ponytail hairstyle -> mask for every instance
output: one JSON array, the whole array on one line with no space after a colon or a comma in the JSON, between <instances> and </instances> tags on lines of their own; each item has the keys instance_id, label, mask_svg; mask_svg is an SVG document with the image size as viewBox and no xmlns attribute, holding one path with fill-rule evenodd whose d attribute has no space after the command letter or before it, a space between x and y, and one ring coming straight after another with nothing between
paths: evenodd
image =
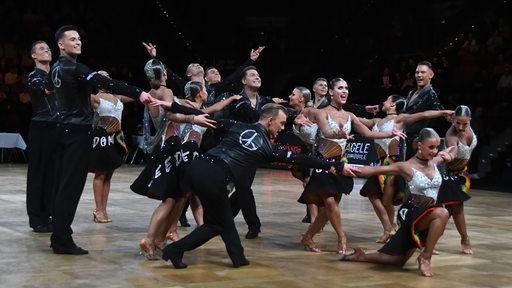
<instances>
[{"instance_id":1,"label":"ponytail hairstyle","mask_svg":"<svg viewBox=\"0 0 512 288\"><path fill-rule=\"evenodd\" d=\"M301 94L301 97L303 97L306 105L307 107L309 102L310 104L311 99L311 93L309 89L305 87L301 86L298 86L294 88L298 90L299 90Z\"/></svg>"},{"instance_id":2,"label":"ponytail hairstyle","mask_svg":"<svg viewBox=\"0 0 512 288\"><path fill-rule=\"evenodd\" d=\"M155 58L151 58L146 64L144 68L144 71L146 76L149 81L150 87L153 89L158 89L161 85L162 78L164 74L165 70L163 63L159 60Z\"/></svg>"},{"instance_id":3,"label":"ponytail hairstyle","mask_svg":"<svg viewBox=\"0 0 512 288\"><path fill-rule=\"evenodd\" d=\"M464 105L458 105L454 111L454 117L467 117L471 118L471 111L469 107Z\"/></svg>"},{"instance_id":4,"label":"ponytail hairstyle","mask_svg":"<svg viewBox=\"0 0 512 288\"><path fill-rule=\"evenodd\" d=\"M418 135L417 142L422 143L426 140L428 139L435 138L440 138L438 134L434 129L427 127L422 129L421 129Z\"/></svg>"},{"instance_id":5,"label":"ponytail hairstyle","mask_svg":"<svg viewBox=\"0 0 512 288\"><path fill-rule=\"evenodd\" d=\"M397 115L402 113L404 110L406 102L405 98L402 96L397 94L393 94L391 95L390 96L392 101L395 105L396 108L395 108Z\"/></svg>"},{"instance_id":6,"label":"ponytail hairstyle","mask_svg":"<svg viewBox=\"0 0 512 288\"><path fill-rule=\"evenodd\" d=\"M193 80L188 82L187 83L184 88L185 98L191 101L195 101L195 97L201 92L204 86L202 82Z\"/></svg>"}]
</instances>

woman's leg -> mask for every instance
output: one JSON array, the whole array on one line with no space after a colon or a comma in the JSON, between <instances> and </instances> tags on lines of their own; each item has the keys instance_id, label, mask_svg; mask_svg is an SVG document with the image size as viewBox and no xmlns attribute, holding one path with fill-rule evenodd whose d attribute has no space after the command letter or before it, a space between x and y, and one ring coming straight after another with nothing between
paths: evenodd
<instances>
[{"instance_id":1,"label":"woman's leg","mask_svg":"<svg viewBox=\"0 0 512 288\"><path fill-rule=\"evenodd\" d=\"M318 206L315 204L307 204L308 212L309 210L310 223L312 223L314 221L318 214Z\"/></svg>"},{"instance_id":2,"label":"woman's leg","mask_svg":"<svg viewBox=\"0 0 512 288\"><path fill-rule=\"evenodd\" d=\"M149 224L148 231L145 238L140 241L140 250L141 254L145 254L148 260L157 260L158 258L156 255L156 248L155 243L162 240L161 234L164 233L164 239L170 225L167 223L169 222L168 217L172 210L175 204L175 200L171 198L168 198L163 201L160 204L154 211Z\"/></svg>"},{"instance_id":3,"label":"woman's leg","mask_svg":"<svg viewBox=\"0 0 512 288\"><path fill-rule=\"evenodd\" d=\"M313 237L324 227L328 220L325 211L325 209L321 208L323 209L319 209L319 212L317 216L314 221L312 221L307 230L302 236L302 238L301 242L304 246L304 249L313 252L320 252L320 250L316 245L313 240Z\"/></svg>"},{"instance_id":4,"label":"woman's leg","mask_svg":"<svg viewBox=\"0 0 512 288\"><path fill-rule=\"evenodd\" d=\"M107 171L106 173L105 171L105 176L103 184L103 188L101 200L102 208L106 218L107 218L110 223L112 219L108 217L107 208L108 199L110 191L111 181L114 171Z\"/></svg>"},{"instance_id":5,"label":"woman's leg","mask_svg":"<svg viewBox=\"0 0 512 288\"><path fill-rule=\"evenodd\" d=\"M338 237L338 241L337 254L345 254L346 250L346 238L342 228L342 223L341 214L339 206L339 202L341 199L341 194L339 197L327 196L326 197L322 196L323 200L325 204L325 213L328 219L335 231Z\"/></svg>"},{"instance_id":6,"label":"woman's leg","mask_svg":"<svg viewBox=\"0 0 512 288\"><path fill-rule=\"evenodd\" d=\"M169 227L165 236L165 240L157 239L157 248L162 248L166 243L168 239L174 242L179 241L180 237L177 231L178 222L187 206L188 198L182 197L177 200L173 208L170 212L168 218L168 222L165 223L163 227Z\"/></svg>"},{"instance_id":7,"label":"woman's leg","mask_svg":"<svg viewBox=\"0 0 512 288\"><path fill-rule=\"evenodd\" d=\"M93 212L93 221L99 223L107 223L112 221L107 217L106 212L106 202L108 198L108 189L105 193L105 182L108 178L108 188L110 187L110 183L109 172L105 171L96 171L94 176L93 183L93 191L95 203L95 208ZM105 194L107 194L107 198L105 200Z\"/></svg>"},{"instance_id":8,"label":"woman's leg","mask_svg":"<svg viewBox=\"0 0 512 288\"><path fill-rule=\"evenodd\" d=\"M95 205L95 210L93 211L102 211L103 199L102 201L103 193L103 189L104 185L103 185L105 177L105 172L103 171L96 171L94 176L93 183L93 190Z\"/></svg>"},{"instance_id":9,"label":"woman's leg","mask_svg":"<svg viewBox=\"0 0 512 288\"><path fill-rule=\"evenodd\" d=\"M416 231L423 231L428 229L428 234L425 243L425 245L421 253L418 257L418 261L419 269L423 276L429 277L433 276L433 272L431 270L431 259L433 254L434 248L440 238L444 232L446 224L449 218L449 213L446 208L439 207L430 212L417 221L415 228Z\"/></svg>"},{"instance_id":10,"label":"woman's leg","mask_svg":"<svg viewBox=\"0 0 512 288\"><path fill-rule=\"evenodd\" d=\"M463 202L455 204L449 205L448 204L447 208L453 218L456 228L459 233L461 237L461 241L462 251L463 254L469 254L469 255L473 254L471 245L467 231L464 210Z\"/></svg>"},{"instance_id":11,"label":"woman's leg","mask_svg":"<svg viewBox=\"0 0 512 288\"><path fill-rule=\"evenodd\" d=\"M393 204L393 200L396 190L395 191L396 188L394 184L390 182L389 178L388 177L385 182L383 194L382 199L383 206L384 206L388 216L389 222L392 226L392 231L391 229L392 235L396 232L397 226L395 223L395 209Z\"/></svg>"},{"instance_id":12,"label":"woman's leg","mask_svg":"<svg viewBox=\"0 0 512 288\"><path fill-rule=\"evenodd\" d=\"M384 264L398 266L403 266L412 255L416 249L412 249L408 251L406 256L402 255L393 255L387 254L380 252L367 253L361 248L355 248L353 253L343 255L340 261L368 262L371 263Z\"/></svg>"},{"instance_id":13,"label":"woman's leg","mask_svg":"<svg viewBox=\"0 0 512 288\"><path fill-rule=\"evenodd\" d=\"M199 226L203 225L204 222L203 217L203 208L200 201L198 197L193 194L192 194L189 199L190 199L190 206L197 226Z\"/></svg>"},{"instance_id":14,"label":"woman's leg","mask_svg":"<svg viewBox=\"0 0 512 288\"><path fill-rule=\"evenodd\" d=\"M390 223L388 212L384 206L381 199L374 193L368 194L368 198L370 201L376 214L380 221L384 230L383 234L375 243L386 243L389 239L394 233L394 228L391 222Z\"/></svg>"}]
</instances>

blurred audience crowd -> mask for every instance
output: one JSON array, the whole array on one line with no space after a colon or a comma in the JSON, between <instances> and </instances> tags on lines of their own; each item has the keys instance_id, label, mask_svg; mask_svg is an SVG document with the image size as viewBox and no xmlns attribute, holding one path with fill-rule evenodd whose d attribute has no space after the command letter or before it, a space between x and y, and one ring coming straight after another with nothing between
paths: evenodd
<instances>
[{"instance_id":1,"label":"blurred audience crowd","mask_svg":"<svg viewBox=\"0 0 512 288\"><path fill-rule=\"evenodd\" d=\"M386 53L370 65L362 65L359 80L353 85L358 91L357 96L350 100L362 104L370 104L381 103L391 94L405 95L414 85L414 72L417 61L428 60L433 63L436 73L433 84L444 106L451 110L461 103L469 106L474 113L472 123L482 145L511 126L505 116L511 107L512 93L512 53L511 28L510 5L499 5L493 10L483 12L473 25L461 31L453 31L454 38L441 43L432 43L434 47L425 47L421 52L400 50L399 54L395 52L398 45L404 46L408 35L403 35L408 22L393 20L391 26L382 26L382 34L387 40L382 42L382 53ZM8 0L3 2L0 12L0 25L2 29L2 37L0 41L0 132L18 132L26 139L31 113L30 99L26 91L27 75L32 70L34 65L29 52L31 43L40 39L53 44L53 28L68 20L69 11L62 7L55 10L52 15L44 15L29 7L22 7L15 1ZM138 134L141 122L142 106L135 102L126 105L123 117L123 129L126 135ZM111 64L107 70L112 77L131 83L145 83L144 79L136 79L141 65L133 68L127 60L126 65ZM89 23L90 27L85 27L85 31L95 31L95 38L108 39L106 33L92 21L86 21L95 15L89 6L84 4L80 8L84 15L80 22ZM321 75L312 75L308 83L290 83L291 86L302 85L306 86ZM275 91L289 91L291 87L281 87ZM374 51L367 58L376 57ZM49 5L46 0L38 5ZM288 95L274 95L284 98ZM101 51L101 47L96 47L96 51ZM147 59L141 59L141 64ZM327 71L325 75L333 74Z\"/></svg>"}]
</instances>

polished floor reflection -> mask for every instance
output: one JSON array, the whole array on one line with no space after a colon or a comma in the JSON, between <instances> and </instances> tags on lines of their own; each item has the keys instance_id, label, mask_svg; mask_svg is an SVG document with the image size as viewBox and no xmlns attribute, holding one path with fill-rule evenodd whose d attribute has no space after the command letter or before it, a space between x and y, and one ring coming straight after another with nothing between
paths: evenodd
<instances>
[{"instance_id":1,"label":"polished floor reflection","mask_svg":"<svg viewBox=\"0 0 512 288\"><path fill-rule=\"evenodd\" d=\"M185 254L184 261L190 267L177 271L162 261L147 261L138 252L138 242L144 236L152 213L158 202L130 192L129 186L142 169L139 165L123 166L114 174L109 203L109 214L113 222L105 224L93 223L92 213L94 205L92 191L92 174L90 174L73 224L74 238L78 245L89 250L90 254L85 256L54 255L49 247L49 234L34 233L28 226L25 203L26 164L0 164L0 205L1 209L0 234L0 274L2 287L249 287L486 287L512 287L512 233L510 228L512 221L512 193L496 192L472 189L472 197L465 207L469 233L473 246L474 255L470 256L461 254L458 234L451 220L437 247L441 254L434 257L432 261L435 277L429 278L420 276L413 257L402 269L366 263L340 262L335 254L337 239L332 227L327 226L315 239L322 253L305 252L300 244L300 237L308 225L300 222L305 213L305 206L296 201L301 191L301 183L292 177L288 171L265 169L259 169L253 186L257 202L258 212L263 224L261 236L251 241L244 238L247 229L241 214L235 219L250 265L237 269L232 268L222 241L218 236L200 248ZM362 247L373 251L381 246L374 241L383 233L368 200L357 193L363 180L358 180L353 194L343 198L341 204L344 229L351 247ZM194 221L189 211L188 217L193 227L178 229L183 237L194 227Z\"/></svg>"}]
</instances>

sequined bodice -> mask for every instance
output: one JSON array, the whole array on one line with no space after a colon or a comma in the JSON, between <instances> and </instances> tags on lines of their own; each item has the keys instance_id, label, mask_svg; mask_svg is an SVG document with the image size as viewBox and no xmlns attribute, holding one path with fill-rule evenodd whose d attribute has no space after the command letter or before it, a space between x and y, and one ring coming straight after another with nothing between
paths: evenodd
<instances>
[{"instance_id":1,"label":"sequined bodice","mask_svg":"<svg viewBox=\"0 0 512 288\"><path fill-rule=\"evenodd\" d=\"M123 105L121 101L118 100L116 104L114 104L111 102L104 99L100 98L100 103L97 109L96 110L99 116L101 117L105 116L109 116L114 117L121 122L122 113L123 109Z\"/></svg>"},{"instance_id":2,"label":"sequined bodice","mask_svg":"<svg viewBox=\"0 0 512 288\"><path fill-rule=\"evenodd\" d=\"M394 125L394 120L389 120L381 125L379 128L377 123L372 127L372 131L376 132L380 132L391 133L393 129ZM392 138L374 139L374 143L379 146L385 151L386 155L389 155L389 146L390 142L394 139L398 141L400 137L396 136Z\"/></svg>"},{"instance_id":3,"label":"sequined bodice","mask_svg":"<svg viewBox=\"0 0 512 288\"><path fill-rule=\"evenodd\" d=\"M335 142L342 147L343 151L343 153L346 146L347 139L338 139L328 138L323 135L323 133L320 133L320 137L325 138L323 139L328 139L331 141ZM329 128L334 131L336 131L336 132L340 130L340 128L337 122L332 119L330 115L328 115L328 120L327 118ZM349 116L346 123L344 124L342 129L348 134L346 135L350 134L351 130L351 120L350 116Z\"/></svg>"},{"instance_id":4,"label":"sequined bodice","mask_svg":"<svg viewBox=\"0 0 512 288\"><path fill-rule=\"evenodd\" d=\"M415 194L430 197L436 200L442 180L442 177L436 165L435 167L435 174L432 180L431 180L424 174L416 169L412 168L413 172L413 177L408 183L409 189L412 194Z\"/></svg>"},{"instance_id":5,"label":"sequined bodice","mask_svg":"<svg viewBox=\"0 0 512 288\"><path fill-rule=\"evenodd\" d=\"M477 144L477 138L474 132L472 131L470 132L473 134L472 141L469 146L468 146L464 144L459 140L457 143L457 152L455 156L456 159L464 159L468 160L470 157L473 150Z\"/></svg>"},{"instance_id":6,"label":"sequined bodice","mask_svg":"<svg viewBox=\"0 0 512 288\"><path fill-rule=\"evenodd\" d=\"M473 131L471 131L473 134L472 142L468 145L463 144L459 139L457 142L457 152L453 160L446 164L447 167L450 172L450 174L457 173L466 169L468 163L472 152L477 144L477 138Z\"/></svg>"},{"instance_id":7,"label":"sequined bodice","mask_svg":"<svg viewBox=\"0 0 512 288\"><path fill-rule=\"evenodd\" d=\"M202 137L207 129L207 128L197 125L188 123L184 123L180 125L181 127L181 134L180 138L181 138L183 143L184 142L193 140L195 141L199 144L201 143Z\"/></svg>"}]
</instances>

